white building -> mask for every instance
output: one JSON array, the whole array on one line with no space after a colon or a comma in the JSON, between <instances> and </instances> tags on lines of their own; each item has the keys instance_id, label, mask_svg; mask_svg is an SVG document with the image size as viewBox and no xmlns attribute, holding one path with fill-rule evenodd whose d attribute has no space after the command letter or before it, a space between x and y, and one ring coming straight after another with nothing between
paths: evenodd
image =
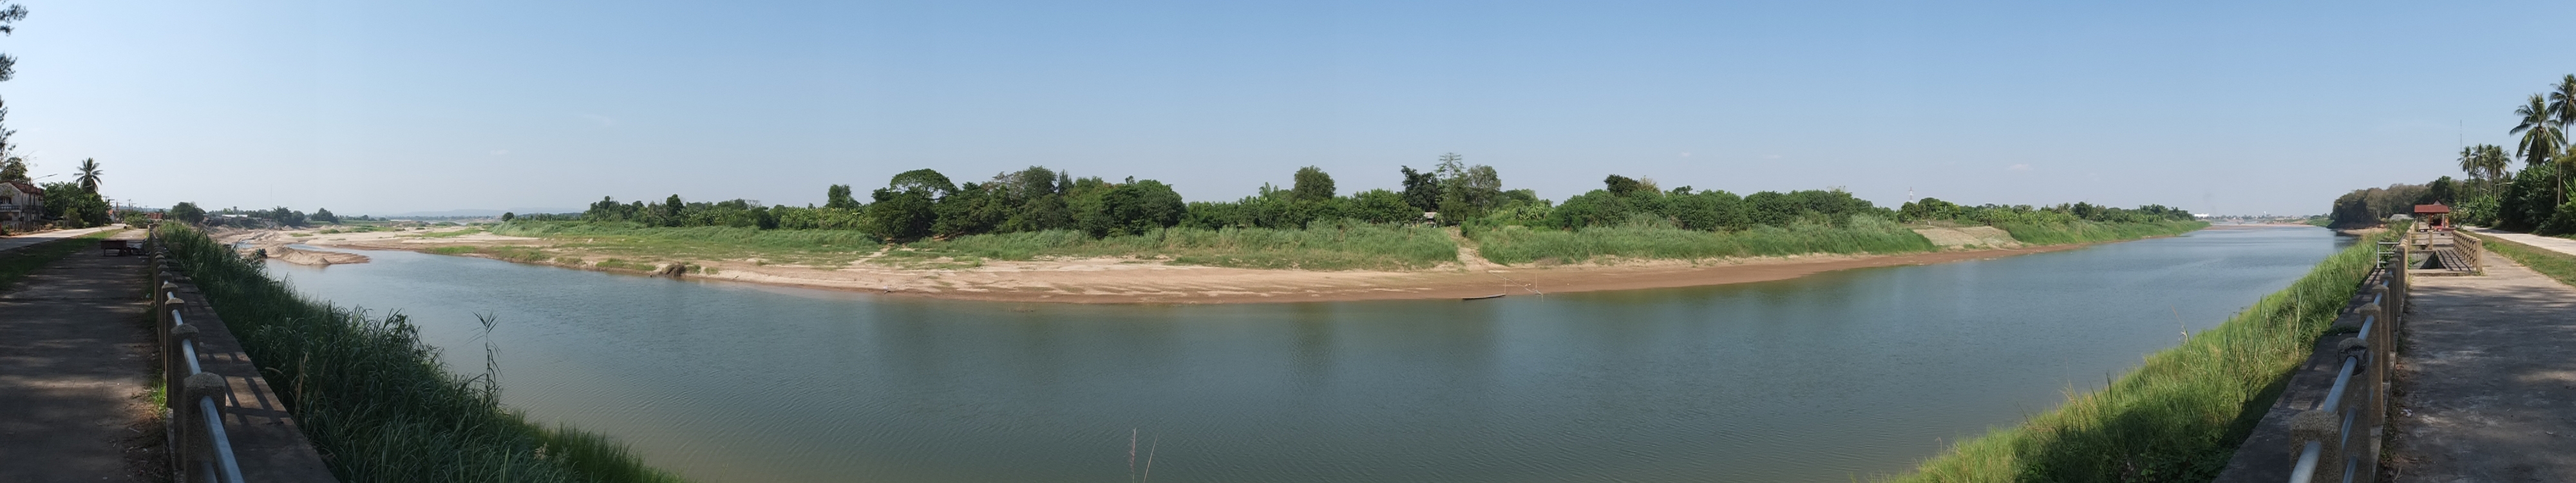
<instances>
[{"instance_id":1,"label":"white building","mask_svg":"<svg viewBox=\"0 0 2576 483\"><path fill-rule=\"evenodd\" d=\"M34 230L43 225L43 190L30 183L22 182L0 182L0 231L15 232L25 232Z\"/></svg>"}]
</instances>

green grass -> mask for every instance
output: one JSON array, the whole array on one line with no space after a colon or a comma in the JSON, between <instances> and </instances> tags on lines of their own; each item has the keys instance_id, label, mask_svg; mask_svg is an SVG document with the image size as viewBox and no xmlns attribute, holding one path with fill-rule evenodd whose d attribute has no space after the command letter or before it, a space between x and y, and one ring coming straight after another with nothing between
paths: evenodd
<instances>
[{"instance_id":1,"label":"green grass","mask_svg":"<svg viewBox=\"0 0 2576 483\"><path fill-rule=\"evenodd\" d=\"M1028 260L1040 257L1116 257L1163 258L1177 264L1251 268L1327 270L1366 269L1421 269L1457 261L1457 247L1444 230L1431 227L1358 223L1315 223L1307 229L1227 228L1223 229L1171 228L1141 235L1093 239L1079 232L1062 230L967 236L944 241L920 241L906 246L913 250L890 252L882 261L897 265L944 257L964 264L976 259Z\"/></svg>"},{"instance_id":2,"label":"green grass","mask_svg":"<svg viewBox=\"0 0 2576 483\"><path fill-rule=\"evenodd\" d=\"M1992 430L1985 435L1956 444L1944 454L1921 463L1913 474L1887 480L1900 482L2113 481L2170 482L2207 482L2215 477L2271 403L2280 380L2309 354L2313 344L2353 295L2373 264L2375 244L2364 242L2332 255L2287 288L2264 298L2217 327L2192 335L2179 346L2149 355L2141 366L2099 391L2072 396L2059 408L2033 417L2019 426Z\"/></svg>"},{"instance_id":3,"label":"green grass","mask_svg":"<svg viewBox=\"0 0 2576 483\"><path fill-rule=\"evenodd\" d=\"M595 267L603 269L626 270L642 272L651 272L657 267L652 264L638 263L616 258L608 258L598 263Z\"/></svg>"},{"instance_id":4,"label":"green grass","mask_svg":"<svg viewBox=\"0 0 2576 483\"><path fill-rule=\"evenodd\" d=\"M2576 285L2576 256L2536 247L2491 236L2476 236L2488 251L2503 255L2533 270L2569 285Z\"/></svg>"},{"instance_id":5,"label":"green grass","mask_svg":"<svg viewBox=\"0 0 2576 483\"><path fill-rule=\"evenodd\" d=\"M192 277L289 408L334 473L342 481L393 482L511 481L518 482L640 482L679 481L676 476L645 466L623 446L597 435L559 426L542 426L498 404L498 386L487 376L463 377L444 371L437 350L418 341L418 330L401 314L372 315L304 297L266 275L259 263L247 261L196 231L173 224L160 232L175 259Z\"/></svg>"},{"instance_id":6,"label":"green grass","mask_svg":"<svg viewBox=\"0 0 2576 483\"><path fill-rule=\"evenodd\" d=\"M406 235L406 236L418 238L452 238L486 232L484 228L469 228L469 229L449 231L431 232L414 235Z\"/></svg>"},{"instance_id":7,"label":"green grass","mask_svg":"<svg viewBox=\"0 0 2576 483\"><path fill-rule=\"evenodd\" d=\"M2001 224L1996 226L2011 234L2016 240L2026 244L2041 245L2054 245L2129 240L2158 236L2173 236L2205 228L2210 224L2199 221L2175 221L2140 223L2106 223L2086 221L2079 221L2070 223Z\"/></svg>"},{"instance_id":8,"label":"green grass","mask_svg":"<svg viewBox=\"0 0 2576 483\"><path fill-rule=\"evenodd\" d=\"M16 282L44 266L71 255L85 251L96 253L98 249L94 241L104 239L121 230L108 230L80 236L45 242L6 251L0 251L0 292L8 291Z\"/></svg>"},{"instance_id":9,"label":"green grass","mask_svg":"<svg viewBox=\"0 0 2576 483\"><path fill-rule=\"evenodd\" d=\"M1858 217L1845 228L1812 224L1798 224L1788 228L1764 226L1739 231L1711 232L1652 225L1636 225L1586 228L1578 231L1540 229L1512 226L1476 231L1480 254L1488 260L1506 265L1536 262L1581 263L1600 257L1697 260L1730 257L1776 256L1819 253L1842 254L1887 254L1933 252L1939 248L1903 225L1870 217Z\"/></svg>"},{"instance_id":10,"label":"green grass","mask_svg":"<svg viewBox=\"0 0 2576 483\"><path fill-rule=\"evenodd\" d=\"M683 260L736 260L759 258L770 264L795 264L838 267L872 254L882 246L875 237L862 232L839 230L764 230L736 227L645 227L630 223L547 222L513 221L493 226L489 230L494 234L543 238L554 242L547 250L575 250L648 263Z\"/></svg>"}]
</instances>

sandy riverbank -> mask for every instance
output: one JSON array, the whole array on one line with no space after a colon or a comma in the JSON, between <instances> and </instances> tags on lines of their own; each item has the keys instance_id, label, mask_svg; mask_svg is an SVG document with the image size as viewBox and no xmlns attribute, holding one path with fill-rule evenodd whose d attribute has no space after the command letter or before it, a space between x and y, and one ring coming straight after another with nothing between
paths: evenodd
<instances>
[{"instance_id":1,"label":"sandy riverbank","mask_svg":"<svg viewBox=\"0 0 2576 483\"><path fill-rule=\"evenodd\" d=\"M950 269L902 267L860 261L834 268L766 264L753 260L691 261L707 269L679 275L684 278L872 292L901 296L1000 301L1087 303L1226 303L1455 298L1697 286L1783 280L1827 271L1985 259L2080 248L2088 245L2056 245L2035 247L1979 248L1906 255L1824 255L1683 261L1634 261L1552 266L1504 266L1482 261L1470 247L1462 247L1461 263L1416 271L1325 271L1250 269L1168 264L1159 260L1124 258L1043 259L1028 261L987 260L975 267ZM290 235L297 232L267 230L219 233L219 239L282 248L287 244L367 250L429 251L443 247L524 247L544 250L554 260L602 258L543 239L479 233L427 238L422 231ZM546 261L537 264L641 274L646 270L599 266L595 263Z\"/></svg>"}]
</instances>

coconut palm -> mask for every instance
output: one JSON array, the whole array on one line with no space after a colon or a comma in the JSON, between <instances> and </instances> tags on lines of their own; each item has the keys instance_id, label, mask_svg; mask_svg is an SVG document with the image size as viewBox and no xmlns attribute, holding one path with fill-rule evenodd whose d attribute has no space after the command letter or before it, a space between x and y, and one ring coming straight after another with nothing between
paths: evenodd
<instances>
[{"instance_id":1,"label":"coconut palm","mask_svg":"<svg viewBox=\"0 0 2576 483\"><path fill-rule=\"evenodd\" d=\"M2484 179L2484 170L2479 156L2480 148L2473 146L2464 146L2457 159L2459 169L2463 171L2471 181L2480 181Z\"/></svg>"},{"instance_id":2,"label":"coconut palm","mask_svg":"<svg viewBox=\"0 0 2576 483\"><path fill-rule=\"evenodd\" d=\"M2549 99L2548 104L2553 119L2558 125L2562 134L2572 124L2576 124L2576 74L2569 74L2564 77L2561 82L2553 86L2551 91L2547 95Z\"/></svg>"},{"instance_id":3,"label":"coconut palm","mask_svg":"<svg viewBox=\"0 0 2576 483\"><path fill-rule=\"evenodd\" d=\"M100 175L104 173L94 159L85 159L78 169L79 176L75 180L82 189L95 194L100 183Z\"/></svg>"},{"instance_id":4,"label":"coconut palm","mask_svg":"<svg viewBox=\"0 0 2576 483\"><path fill-rule=\"evenodd\" d=\"M2471 172L2473 178L2483 179L2485 188L2492 197L2497 184L2505 182L2506 170L2510 168L2511 160L2499 145L2478 145L2464 149L2463 155L2467 158L2462 160L2462 169Z\"/></svg>"},{"instance_id":5,"label":"coconut palm","mask_svg":"<svg viewBox=\"0 0 2576 483\"><path fill-rule=\"evenodd\" d=\"M2515 114L2522 118L2520 123L2509 131L2522 136L2517 145L2518 154L2529 167L2553 161L2559 148L2564 145L2564 135L2550 106L2541 94L2532 94L2525 105L2517 108ZM2564 181L2558 179L2559 203L2564 203Z\"/></svg>"},{"instance_id":6,"label":"coconut palm","mask_svg":"<svg viewBox=\"0 0 2576 483\"><path fill-rule=\"evenodd\" d=\"M2500 182L2506 174L2506 170L2510 169L2510 159L2499 145L2483 145L2479 154L2482 166L2486 171L2489 184Z\"/></svg>"}]
</instances>

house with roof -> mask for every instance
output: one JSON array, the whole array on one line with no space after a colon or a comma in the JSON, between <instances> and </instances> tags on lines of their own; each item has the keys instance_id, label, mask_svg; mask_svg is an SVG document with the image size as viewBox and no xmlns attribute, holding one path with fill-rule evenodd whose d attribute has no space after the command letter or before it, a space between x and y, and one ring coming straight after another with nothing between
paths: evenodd
<instances>
[{"instance_id":1,"label":"house with roof","mask_svg":"<svg viewBox=\"0 0 2576 483\"><path fill-rule=\"evenodd\" d=\"M44 225L43 190L30 183L24 182L10 181L0 183L0 231L13 232L25 232L32 231Z\"/></svg>"}]
</instances>

